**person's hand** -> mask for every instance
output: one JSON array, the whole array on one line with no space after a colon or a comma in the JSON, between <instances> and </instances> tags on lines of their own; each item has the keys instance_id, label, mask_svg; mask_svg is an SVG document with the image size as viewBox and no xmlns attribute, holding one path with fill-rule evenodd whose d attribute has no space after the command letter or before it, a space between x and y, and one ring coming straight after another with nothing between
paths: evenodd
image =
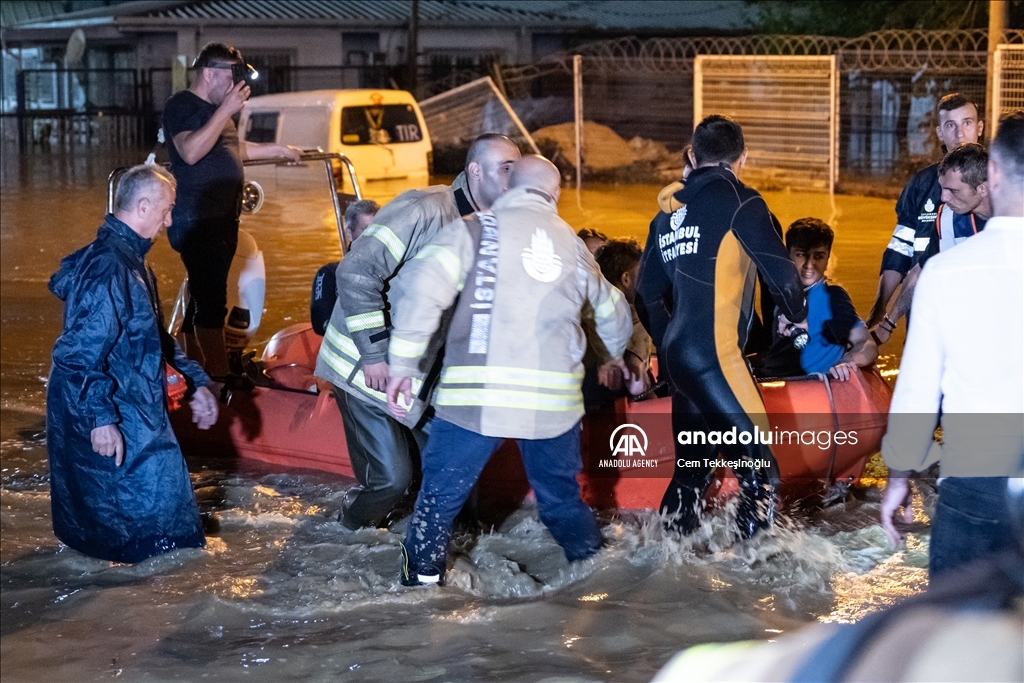
<instances>
[{"instance_id":1,"label":"person's hand","mask_svg":"<svg viewBox=\"0 0 1024 683\"><path fill-rule=\"evenodd\" d=\"M199 387L190 400L190 406L192 413L192 421L196 424L199 429L206 430L213 426L218 418L219 410L218 402L212 393L205 387Z\"/></svg>"},{"instance_id":2,"label":"person's hand","mask_svg":"<svg viewBox=\"0 0 1024 683\"><path fill-rule=\"evenodd\" d=\"M120 466L124 460L124 442L122 434L116 425L105 425L91 430L91 442L93 450L100 455L106 457L115 457L115 465Z\"/></svg>"},{"instance_id":3,"label":"person's hand","mask_svg":"<svg viewBox=\"0 0 1024 683\"><path fill-rule=\"evenodd\" d=\"M648 370L645 364L640 358L630 352L624 359L627 370L624 379L628 390L631 395L637 396L649 390L650 384Z\"/></svg>"},{"instance_id":4,"label":"person's hand","mask_svg":"<svg viewBox=\"0 0 1024 683\"><path fill-rule=\"evenodd\" d=\"M598 367L597 372L598 380L599 384L612 391L620 391L623 385L623 379L625 375L629 374L629 370L621 359L612 361Z\"/></svg>"},{"instance_id":5,"label":"person's hand","mask_svg":"<svg viewBox=\"0 0 1024 683\"><path fill-rule=\"evenodd\" d=\"M292 162L299 162L301 159L302 150L296 146L288 145L279 145L279 156L287 158Z\"/></svg>"},{"instance_id":6,"label":"person's hand","mask_svg":"<svg viewBox=\"0 0 1024 683\"><path fill-rule=\"evenodd\" d=\"M880 519L881 526L893 547L898 547L901 537L893 522L893 516L899 506L904 506L903 522L910 524L913 520L913 510L909 492L909 479L905 476L890 476L881 502Z\"/></svg>"},{"instance_id":7,"label":"person's hand","mask_svg":"<svg viewBox=\"0 0 1024 683\"><path fill-rule=\"evenodd\" d=\"M778 320L778 334L781 336L788 337L792 336L793 330L795 328L806 330L808 329L808 322L805 320L799 323L791 323L785 315L780 313Z\"/></svg>"},{"instance_id":8,"label":"person's hand","mask_svg":"<svg viewBox=\"0 0 1024 683\"><path fill-rule=\"evenodd\" d=\"M363 366L364 382L367 387L382 392L386 392L388 379L389 370L388 365L384 360L380 362L366 365Z\"/></svg>"},{"instance_id":9,"label":"person's hand","mask_svg":"<svg viewBox=\"0 0 1024 683\"><path fill-rule=\"evenodd\" d=\"M239 112L243 108L251 93L251 89L244 81L240 81L233 86L225 96L218 109L221 109L231 116Z\"/></svg>"},{"instance_id":10,"label":"person's hand","mask_svg":"<svg viewBox=\"0 0 1024 683\"><path fill-rule=\"evenodd\" d=\"M838 363L829 370L829 374L835 379L841 381L849 381L852 372L856 366L852 362L842 362Z\"/></svg>"},{"instance_id":11,"label":"person's hand","mask_svg":"<svg viewBox=\"0 0 1024 683\"><path fill-rule=\"evenodd\" d=\"M887 327L880 323L870 329L869 332L879 345L886 343L891 337L892 329Z\"/></svg>"},{"instance_id":12,"label":"person's hand","mask_svg":"<svg viewBox=\"0 0 1024 683\"><path fill-rule=\"evenodd\" d=\"M408 413L408 409L412 404L411 379L407 377L390 377L388 381L387 396L388 410L395 419L400 420L404 419Z\"/></svg>"}]
</instances>

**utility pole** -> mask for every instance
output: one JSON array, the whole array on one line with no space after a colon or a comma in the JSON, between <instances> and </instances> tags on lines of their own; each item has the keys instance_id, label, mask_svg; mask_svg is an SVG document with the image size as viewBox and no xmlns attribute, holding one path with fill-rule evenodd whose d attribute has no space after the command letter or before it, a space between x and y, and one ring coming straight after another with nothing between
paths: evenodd
<instances>
[{"instance_id":1,"label":"utility pole","mask_svg":"<svg viewBox=\"0 0 1024 683\"><path fill-rule=\"evenodd\" d=\"M996 109L995 76L995 60L996 48L1004 39L1009 16L1009 0L989 0L989 18L988 41L986 102L986 130L989 140L993 139L998 123L999 113Z\"/></svg>"},{"instance_id":2,"label":"utility pole","mask_svg":"<svg viewBox=\"0 0 1024 683\"><path fill-rule=\"evenodd\" d=\"M415 98L418 82L418 58L419 0L411 0L411 11L409 25L407 44L407 62L408 78L407 76L408 89Z\"/></svg>"}]
</instances>

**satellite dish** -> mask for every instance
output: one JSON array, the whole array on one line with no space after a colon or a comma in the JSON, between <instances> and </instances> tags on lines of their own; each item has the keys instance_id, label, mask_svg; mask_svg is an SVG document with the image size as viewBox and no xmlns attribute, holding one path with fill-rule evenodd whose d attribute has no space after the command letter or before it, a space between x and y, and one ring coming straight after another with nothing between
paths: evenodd
<instances>
[{"instance_id":1,"label":"satellite dish","mask_svg":"<svg viewBox=\"0 0 1024 683\"><path fill-rule=\"evenodd\" d=\"M65 57L65 66L68 67L79 64L84 56L86 44L86 38L84 32L80 28L73 31L67 43Z\"/></svg>"}]
</instances>

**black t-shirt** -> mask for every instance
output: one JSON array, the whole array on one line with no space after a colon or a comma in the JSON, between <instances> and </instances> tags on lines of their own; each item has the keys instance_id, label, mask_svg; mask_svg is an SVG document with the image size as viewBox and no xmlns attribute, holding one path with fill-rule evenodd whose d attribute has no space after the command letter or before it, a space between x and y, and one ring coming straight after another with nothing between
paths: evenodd
<instances>
[{"instance_id":1,"label":"black t-shirt","mask_svg":"<svg viewBox=\"0 0 1024 683\"><path fill-rule=\"evenodd\" d=\"M225 216L237 218L240 212L241 191L243 183L243 168L237 131L234 122L230 120L226 123L217 141L208 154L191 166L184 162L174 144L174 136L182 132L200 130L213 116L218 106L204 100L187 89L172 96L165 105L162 122L172 173L177 181L177 196L172 215L173 223L180 226L199 220Z\"/></svg>"}]
</instances>

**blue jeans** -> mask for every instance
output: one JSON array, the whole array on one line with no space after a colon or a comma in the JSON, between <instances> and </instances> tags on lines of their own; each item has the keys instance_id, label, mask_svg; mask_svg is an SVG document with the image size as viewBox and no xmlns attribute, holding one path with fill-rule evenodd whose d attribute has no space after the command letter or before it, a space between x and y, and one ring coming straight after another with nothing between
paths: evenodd
<instances>
[{"instance_id":1,"label":"blue jeans","mask_svg":"<svg viewBox=\"0 0 1024 683\"><path fill-rule=\"evenodd\" d=\"M452 524L489 459L504 439L481 435L435 417L422 459L423 480L405 542L411 569L422 573L434 569L444 575ZM601 544L600 532L592 511L582 500L576 476L582 471L580 451L580 427L578 423L564 434L550 439L517 440L527 477L537 499L540 518L571 561L587 558L597 552Z\"/></svg>"},{"instance_id":2,"label":"blue jeans","mask_svg":"<svg viewBox=\"0 0 1024 683\"><path fill-rule=\"evenodd\" d=\"M944 573L956 569L981 557L1014 547L1015 542L1006 502L1007 477L948 477L941 482L936 512L932 527L929 556L929 574L932 581Z\"/></svg>"}]
</instances>

